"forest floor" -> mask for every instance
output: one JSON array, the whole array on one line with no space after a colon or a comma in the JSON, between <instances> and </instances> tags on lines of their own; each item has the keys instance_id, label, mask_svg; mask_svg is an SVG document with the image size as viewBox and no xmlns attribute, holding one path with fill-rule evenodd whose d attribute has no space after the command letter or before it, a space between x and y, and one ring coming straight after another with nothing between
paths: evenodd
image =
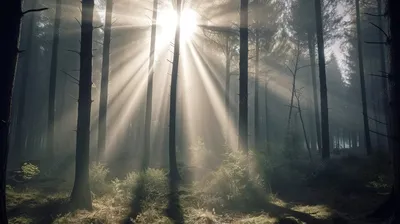
<instances>
[{"instance_id":1,"label":"forest floor","mask_svg":"<svg viewBox=\"0 0 400 224\"><path fill-rule=\"evenodd\" d=\"M386 200L390 191L390 165L373 159L347 158L337 159L321 172L314 168L312 178L299 180L277 176L271 186L273 194L258 197L257 201L249 201L258 206L242 206L241 209L231 210L220 207L208 207L194 199L194 193L188 188L181 189L180 204L184 223L193 224L223 224L227 223L240 224L307 223L313 224L324 223L369 223L362 218ZM37 223L41 224L54 223L87 223L100 224L129 223L162 224L173 223L165 210L169 200L148 201L141 212L131 210L132 203L119 203L115 194L110 192L101 196L93 196L93 211L70 211L67 206L69 194L66 190L55 189L52 185L47 187L28 185L22 188L14 188L8 187L7 194L8 216L11 224ZM297 173L306 172L299 168L295 168Z\"/></svg>"}]
</instances>

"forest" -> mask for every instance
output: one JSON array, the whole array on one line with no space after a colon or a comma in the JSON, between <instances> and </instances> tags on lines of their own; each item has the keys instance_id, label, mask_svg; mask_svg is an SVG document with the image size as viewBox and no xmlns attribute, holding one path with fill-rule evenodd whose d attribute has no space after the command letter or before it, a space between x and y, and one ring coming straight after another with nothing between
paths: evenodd
<instances>
[{"instance_id":1,"label":"forest","mask_svg":"<svg viewBox=\"0 0 400 224\"><path fill-rule=\"evenodd\" d=\"M131 223L150 224L335 224L400 223L400 0L5 0L0 9L0 179L0 224L127 224Z\"/></svg>"}]
</instances>

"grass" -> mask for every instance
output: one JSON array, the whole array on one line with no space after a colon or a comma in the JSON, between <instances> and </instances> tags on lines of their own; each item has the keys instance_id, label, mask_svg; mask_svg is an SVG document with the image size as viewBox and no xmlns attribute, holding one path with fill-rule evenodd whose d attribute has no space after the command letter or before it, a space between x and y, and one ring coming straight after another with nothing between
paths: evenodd
<instances>
[{"instance_id":1,"label":"grass","mask_svg":"<svg viewBox=\"0 0 400 224\"><path fill-rule=\"evenodd\" d=\"M285 175L286 178L271 178L272 192L268 189L260 192L259 183L250 182L258 187L248 186L249 182L243 182L240 169L230 164L215 171L209 178L201 183L183 186L180 190L180 204L185 222L189 224L243 224L326 223L366 223L357 218L372 210L386 198L385 194L390 191L390 179L387 174L390 168L381 167L374 159L346 159L334 160L322 167L318 165L310 165L305 169L295 169L292 174L290 169L274 170L270 175ZM109 181L104 185L105 177L108 172L104 167L99 167L92 184L99 184L95 189L92 211L71 211L68 206L68 199L69 193L62 190L53 190L60 193L49 194L36 187L28 187L21 189L7 188L7 198L8 214L11 224L44 223L52 223L113 224L117 223L170 224L175 223L167 216L168 196L166 173L160 170L151 169L145 173L129 173L125 179ZM235 172L226 171L225 167L234 167ZM145 187L140 191L136 191L141 182ZM293 174L297 178L289 178ZM223 197L225 193L231 197ZM138 198L137 192L141 192ZM244 206L238 206L241 202ZM138 204L132 203L136 200Z\"/></svg>"}]
</instances>

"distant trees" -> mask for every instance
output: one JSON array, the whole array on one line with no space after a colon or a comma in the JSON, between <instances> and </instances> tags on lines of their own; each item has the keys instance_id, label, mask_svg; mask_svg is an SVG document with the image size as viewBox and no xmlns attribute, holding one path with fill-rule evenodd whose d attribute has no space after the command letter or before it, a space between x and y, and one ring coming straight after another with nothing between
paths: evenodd
<instances>
[{"instance_id":1,"label":"distant trees","mask_svg":"<svg viewBox=\"0 0 400 224\"><path fill-rule=\"evenodd\" d=\"M75 177L74 186L71 195L71 203L75 208L92 209L92 202L89 184L89 154L90 132L91 102L92 103L91 95L92 83L92 51L93 23L94 0L82 0L81 38L80 57L79 95L78 104L78 112L76 150L76 156Z\"/></svg>"},{"instance_id":2,"label":"distant trees","mask_svg":"<svg viewBox=\"0 0 400 224\"><path fill-rule=\"evenodd\" d=\"M47 154L47 158L49 162L53 160L54 156L54 151L55 143L54 145L55 125L55 117L56 85L57 78L58 60L58 51L60 35L61 11L61 0L57 0L56 3L55 17L53 31L52 55L51 57L49 86L48 103L48 114L47 137L47 151L46 149Z\"/></svg>"},{"instance_id":3,"label":"distant trees","mask_svg":"<svg viewBox=\"0 0 400 224\"><path fill-rule=\"evenodd\" d=\"M249 32L248 27L248 12L249 0L241 0L240 11L240 57L239 70L240 74L239 83L239 87L240 91L239 96L239 148L246 152L248 151L248 36Z\"/></svg>"},{"instance_id":4,"label":"distant trees","mask_svg":"<svg viewBox=\"0 0 400 224\"><path fill-rule=\"evenodd\" d=\"M102 73L101 79L100 94L99 117L98 145L97 161L99 162L104 159L104 153L106 148L107 132L107 117L108 95L108 90L110 67L110 56L111 34L113 4L113 0L107 0L106 2L105 25L104 29L103 50Z\"/></svg>"}]
</instances>

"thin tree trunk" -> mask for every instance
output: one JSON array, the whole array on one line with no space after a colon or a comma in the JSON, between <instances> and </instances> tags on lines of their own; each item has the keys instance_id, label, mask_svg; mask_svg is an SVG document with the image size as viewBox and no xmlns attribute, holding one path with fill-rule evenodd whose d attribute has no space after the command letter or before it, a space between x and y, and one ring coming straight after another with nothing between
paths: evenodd
<instances>
[{"instance_id":1,"label":"thin tree trunk","mask_svg":"<svg viewBox=\"0 0 400 224\"><path fill-rule=\"evenodd\" d=\"M264 86L264 95L265 113L265 131L266 147L267 153L269 149L269 123L268 102L268 82L266 79Z\"/></svg>"},{"instance_id":2,"label":"thin tree trunk","mask_svg":"<svg viewBox=\"0 0 400 224\"><path fill-rule=\"evenodd\" d=\"M170 107L169 130L169 173L170 181L174 186L180 179L177 163L176 152L176 116L177 98L178 76L179 65L180 51L180 25L182 6L182 0L177 0L176 10L177 12L177 18L174 45L174 52L172 72L171 78L170 101Z\"/></svg>"},{"instance_id":3,"label":"thin tree trunk","mask_svg":"<svg viewBox=\"0 0 400 224\"><path fill-rule=\"evenodd\" d=\"M384 118L383 122L387 124L387 122L388 124L389 104L389 100L388 96L389 92L388 87L388 80L384 78L381 79L382 92L383 92L381 100L384 114ZM386 66L385 51L385 47L382 43L379 47L380 61L380 69L382 73L382 74L386 74ZM382 14L382 0L377 0L378 6L378 14ZM378 29L379 35L379 42L383 43L384 41L384 34L379 30ZM382 28L383 30L383 25L382 16L379 16L378 26ZM389 126L387 125L386 129L387 135L389 132ZM388 137L387 140L389 148L390 148L390 141Z\"/></svg>"},{"instance_id":4,"label":"thin tree trunk","mask_svg":"<svg viewBox=\"0 0 400 224\"><path fill-rule=\"evenodd\" d=\"M248 8L249 0L241 0L240 13L240 62L239 67L240 73L239 90L240 88L239 99L239 140L238 145L240 149L247 153L248 151L248 31Z\"/></svg>"},{"instance_id":5,"label":"thin tree trunk","mask_svg":"<svg viewBox=\"0 0 400 224\"><path fill-rule=\"evenodd\" d=\"M308 33L308 45L310 57L311 71L313 91L313 99L314 107L315 121L316 129L317 141L316 141L318 149L319 151L321 148L321 127L319 110L318 101L318 97L317 90L318 92L317 84L316 63L315 65L316 60L315 55L315 46L313 34L310 30ZM313 144L315 145L315 141Z\"/></svg>"},{"instance_id":6,"label":"thin tree trunk","mask_svg":"<svg viewBox=\"0 0 400 224\"><path fill-rule=\"evenodd\" d=\"M302 116L302 112L300 102L300 97L295 91L295 95L297 102L297 108L299 113L299 117L301 122L302 128L303 133L306 144L307 150L308 150L309 158L311 162L313 161L312 157L311 150L308 139L307 133L305 128L304 121Z\"/></svg>"},{"instance_id":7,"label":"thin tree trunk","mask_svg":"<svg viewBox=\"0 0 400 224\"><path fill-rule=\"evenodd\" d=\"M80 68L79 89L78 112L76 150L76 161L74 186L71 195L71 203L75 208L92 209L92 202L89 181L89 159L90 127L91 104L92 102L91 96L92 80L92 54L93 22L94 0L82 0L81 44L80 51Z\"/></svg>"},{"instance_id":8,"label":"thin tree trunk","mask_svg":"<svg viewBox=\"0 0 400 224\"><path fill-rule=\"evenodd\" d=\"M105 159L104 154L106 149L107 131L107 117L108 95L108 90L110 67L110 54L111 36L113 5L113 0L107 0L106 5L106 9L105 16L106 14L105 23L104 35L103 46L103 52L102 71L101 84L100 95L99 114L98 145L97 162L100 162Z\"/></svg>"},{"instance_id":9,"label":"thin tree trunk","mask_svg":"<svg viewBox=\"0 0 400 224\"><path fill-rule=\"evenodd\" d=\"M230 109L230 101L229 103L230 97L230 78L231 76L230 71L231 57L230 55L229 36L227 33L226 40L225 56L226 61L225 66L226 66L225 71L226 71L225 78L225 98L226 118L226 139L228 146L229 144L229 133Z\"/></svg>"},{"instance_id":10,"label":"thin tree trunk","mask_svg":"<svg viewBox=\"0 0 400 224\"><path fill-rule=\"evenodd\" d=\"M49 89L48 110L48 116L47 139L47 150L48 162L50 165L53 160L54 156L54 149L55 143L54 145L55 119L55 114L56 106L55 108L56 88L57 75L58 59L59 35L60 35L61 0L57 0L56 3L55 21L54 24L53 36L52 51L50 73Z\"/></svg>"},{"instance_id":11,"label":"thin tree trunk","mask_svg":"<svg viewBox=\"0 0 400 224\"><path fill-rule=\"evenodd\" d=\"M7 7L3 7L0 11L0 21L2 29L5 31L2 36L2 40L0 44L2 51L0 55L0 66L2 69L2 79L0 82L0 157L1 170L0 177L0 223L8 224L6 204L6 181L7 161L9 149L9 143L11 116L11 103L14 81L16 68L18 57L17 58L22 11L21 7L22 1L8 0Z\"/></svg>"},{"instance_id":12,"label":"thin tree trunk","mask_svg":"<svg viewBox=\"0 0 400 224\"><path fill-rule=\"evenodd\" d=\"M364 133L366 148L367 155L371 155L371 144L369 124L368 111L366 94L365 83L364 71L363 56L363 44L362 40L361 23L360 13L359 0L356 0L356 10L357 24L358 56L359 65L360 77L361 90L362 102L363 115L364 129Z\"/></svg>"},{"instance_id":13,"label":"thin tree trunk","mask_svg":"<svg viewBox=\"0 0 400 224\"><path fill-rule=\"evenodd\" d=\"M147 97L146 108L145 123L144 156L142 164L142 168L145 169L149 166L150 155L151 145L151 131L152 109L152 97L153 87L154 65L154 58L156 41L157 29L156 30L157 20L158 0L154 0L153 3L152 25L151 34L150 50L149 57L148 79L147 86Z\"/></svg>"},{"instance_id":14,"label":"thin tree trunk","mask_svg":"<svg viewBox=\"0 0 400 224\"><path fill-rule=\"evenodd\" d=\"M322 141L322 159L329 159L330 155L329 142L330 141L329 136L329 125L328 104L328 100L326 80L325 58L324 49L323 26L321 7L321 0L315 0L316 19L317 41L318 48L319 68L320 83L321 119Z\"/></svg>"},{"instance_id":15,"label":"thin tree trunk","mask_svg":"<svg viewBox=\"0 0 400 224\"><path fill-rule=\"evenodd\" d=\"M255 149L258 150L260 149L260 140L259 119L259 57L260 51L259 30L257 29L255 34L256 38L256 44L255 73L255 86L254 111L254 130L255 136L254 134L255 142Z\"/></svg>"}]
</instances>

